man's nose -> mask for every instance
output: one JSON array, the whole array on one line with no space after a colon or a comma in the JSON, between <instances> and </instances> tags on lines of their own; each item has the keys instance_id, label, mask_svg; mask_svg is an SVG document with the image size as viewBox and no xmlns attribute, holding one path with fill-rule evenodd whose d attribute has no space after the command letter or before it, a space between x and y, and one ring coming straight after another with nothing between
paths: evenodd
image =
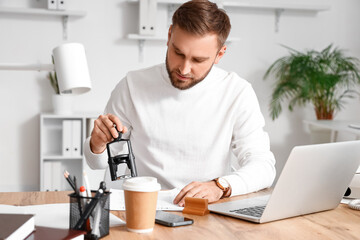
<instances>
[{"instance_id":1,"label":"man's nose","mask_svg":"<svg viewBox=\"0 0 360 240\"><path fill-rule=\"evenodd\" d=\"M189 61L185 60L184 60L181 65L179 69L179 70L182 75L186 75L191 73L191 65Z\"/></svg>"}]
</instances>

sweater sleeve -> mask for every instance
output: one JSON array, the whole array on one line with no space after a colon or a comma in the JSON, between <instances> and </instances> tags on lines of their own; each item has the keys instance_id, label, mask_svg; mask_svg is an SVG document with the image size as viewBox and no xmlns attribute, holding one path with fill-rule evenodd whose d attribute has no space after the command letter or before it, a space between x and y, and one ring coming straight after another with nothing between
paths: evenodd
<instances>
[{"instance_id":1,"label":"sweater sleeve","mask_svg":"<svg viewBox=\"0 0 360 240\"><path fill-rule=\"evenodd\" d=\"M104 169L108 166L107 161L107 154L106 150L103 152L99 154L96 154L91 151L90 146L90 138L92 137L89 137L85 140L83 148L84 149L84 153L87 163L91 169Z\"/></svg>"},{"instance_id":2,"label":"sweater sleeve","mask_svg":"<svg viewBox=\"0 0 360 240\"><path fill-rule=\"evenodd\" d=\"M273 154L270 150L269 138L267 134L263 129L265 122L258 103L255 93L249 83L244 89L237 100L236 109L238 109L232 136L231 146L236 158L236 166L233 166L234 170L230 175L223 176L229 183L232 189L231 196L245 194L263 189L271 186L274 180L276 174L275 165L275 159Z\"/></svg>"},{"instance_id":3,"label":"sweater sleeve","mask_svg":"<svg viewBox=\"0 0 360 240\"><path fill-rule=\"evenodd\" d=\"M122 136L126 139L129 135L131 130L131 125L129 121L126 116L126 106L130 104L129 101L130 98L129 95L127 82L125 77L117 85L112 92L110 98L107 103L106 107L104 111L104 115L110 113L118 117L123 124L123 125L127 127L129 131ZM91 137L88 137L84 143L83 147L86 160L90 168L95 169L104 169L108 167L108 158L106 149L102 153L98 154L93 153L90 148L90 141Z\"/></svg>"}]
</instances>

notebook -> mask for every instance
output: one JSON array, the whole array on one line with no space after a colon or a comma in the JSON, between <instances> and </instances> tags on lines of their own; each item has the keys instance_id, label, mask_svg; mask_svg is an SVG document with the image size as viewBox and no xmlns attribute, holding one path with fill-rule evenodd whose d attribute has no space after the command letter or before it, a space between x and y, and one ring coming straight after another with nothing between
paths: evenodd
<instances>
[{"instance_id":1,"label":"notebook","mask_svg":"<svg viewBox=\"0 0 360 240\"><path fill-rule=\"evenodd\" d=\"M23 239L33 232L35 228L35 224L34 215L30 214L0 214L0 239L12 240Z\"/></svg>"},{"instance_id":2,"label":"notebook","mask_svg":"<svg viewBox=\"0 0 360 240\"><path fill-rule=\"evenodd\" d=\"M346 141L333 143L299 146L293 148L274 188L270 195L222 203L210 204L208 207L211 212L222 214L233 217L258 223L262 223L287 218L333 209L337 207L341 200L355 173L360 164L360 141Z\"/></svg>"}]
</instances>

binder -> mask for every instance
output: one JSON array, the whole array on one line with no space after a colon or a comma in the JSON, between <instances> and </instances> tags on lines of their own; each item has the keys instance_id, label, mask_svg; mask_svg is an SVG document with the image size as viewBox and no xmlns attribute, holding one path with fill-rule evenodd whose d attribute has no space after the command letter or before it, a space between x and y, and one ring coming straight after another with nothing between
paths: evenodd
<instances>
[{"instance_id":1,"label":"binder","mask_svg":"<svg viewBox=\"0 0 360 240\"><path fill-rule=\"evenodd\" d=\"M63 132L62 137L63 135L62 144L62 154L63 156L76 157L81 157L81 145L82 147L81 141L82 137L81 136L82 132L81 125L81 120L63 120Z\"/></svg>"},{"instance_id":2,"label":"binder","mask_svg":"<svg viewBox=\"0 0 360 240\"><path fill-rule=\"evenodd\" d=\"M139 34L142 35L146 35L148 33L147 18L148 0L140 0L139 5Z\"/></svg>"},{"instance_id":3,"label":"binder","mask_svg":"<svg viewBox=\"0 0 360 240\"><path fill-rule=\"evenodd\" d=\"M52 10L56 10L57 8L57 0L47 0L47 8Z\"/></svg>"},{"instance_id":4,"label":"binder","mask_svg":"<svg viewBox=\"0 0 360 240\"><path fill-rule=\"evenodd\" d=\"M51 191L53 190L52 185L52 166L50 161L44 161L43 164L43 172L44 172L43 176L44 190L47 191Z\"/></svg>"},{"instance_id":5,"label":"binder","mask_svg":"<svg viewBox=\"0 0 360 240\"><path fill-rule=\"evenodd\" d=\"M155 0L140 0L139 5L139 34L142 35L155 35L156 24L157 6L157 1Z\"/></svg>"},{"instance_id":6,"label":"binder","mask_svg":"<svg viewBox=\"0 0 360 240\"><path fill-rule=\"evenodd\" d=\"M156 33L156 29L157 11L157 0L147 0L149 1L148 6L148 18L147 20L149 29L147 30L149 31L148 34L151 35L155 35Z\"/></svg>"},{"instance_id":7,"label":"binder","mask_svg":"<svg viewBox=\"0 0 360 240\"><path fill-rule=\"evenodd\" d=\"M57 9L60 10L66 10L66 6L67 0L56 0L57 2Z\"/></svg>"},{"instance_id":8,"label":"binder","mask_svg":"<svg viewBox=\"0 0 360 240\"><path fill-rule=\"evenodd\" d=\"M71 155L74 157L81 157L81 145L82 147L81 140L81 135L82 131L81 126L81 120L72 120L72 132L71 151Z\"/></svg>"},{"instance_id":9,"label":"binder","mask_svg":"<svg viewBox=\"0 0 360 240\"><path fill-rule=\"evenodd\" d=\"M71 151L72 147L72 120L63 120L62 125L62 155L65 156L70 156L72 155Z\"/></svg>"},{"instance_id":10,"label":"binder","mask_svg":"<svg viewBox=\"0 0 360 240\"><path fill-rule=\"evenodd\" d=\"M62 183L62 172L63 172L61 168L61 162L59 161L51 161L50 164L51 164L52 180L52 191L60 191L63 189L61 185Z\"/></svg>"}]
</instances>

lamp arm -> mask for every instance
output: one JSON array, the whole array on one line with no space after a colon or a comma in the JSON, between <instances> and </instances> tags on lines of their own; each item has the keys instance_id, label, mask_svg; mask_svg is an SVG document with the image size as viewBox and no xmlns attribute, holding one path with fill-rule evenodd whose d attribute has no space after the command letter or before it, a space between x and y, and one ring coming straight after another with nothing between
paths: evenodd
<instances>
[{"instance_id":1,"label":"lamp arm","mask_svg":"<svg viewBox=\"0 0 360 240\"><path fill-rule=\"evenodd\" d=\"M18 70L23 71L21 70L26 70L47 71L54 71L54 64L23 64L5 63L0 63L0 70Z\"/></svg>"}]
</instances>

